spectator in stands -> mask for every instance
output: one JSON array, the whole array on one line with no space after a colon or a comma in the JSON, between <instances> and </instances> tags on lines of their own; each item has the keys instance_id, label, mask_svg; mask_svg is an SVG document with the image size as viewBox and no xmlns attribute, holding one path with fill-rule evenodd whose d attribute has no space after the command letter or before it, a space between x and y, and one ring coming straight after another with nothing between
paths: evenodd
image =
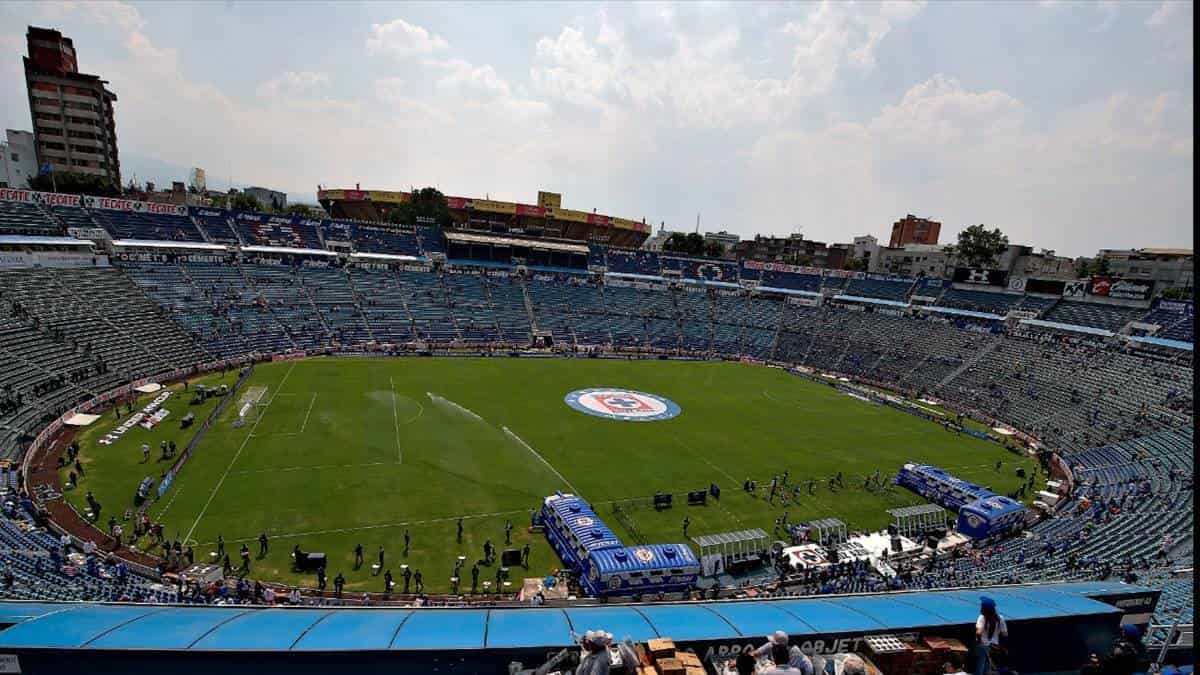
<instances>
[{"instance_id":1,"label":"spectator in stands","mask_svg":"<svg viewBox=\"0 0 1200 675\"><path fill-rule=\"evenodd\" d=\"M768 642L753 651L753 656L760 658L769 657L778 665L785 665L805 675L813 675L813 666L811 660L797 647L793 646L789 648L789 636L783 630L777 630L772 635L767 637ZM784 650L785 655L782 661L775 658L775 649L780 647Z\"/></svg>"},{"instance_id":2,"label":"spectator in stands","mask_svg":"<svg viewBox=\"0 0 1200 675\"><path fill-rule=\"evenodd\" d=\"M967 675L958 662L957 658L951 655L949 660L943 663L943 673L946 675Z\"/></svg>"},{"instance_id":3,"label":"spectator in stands","mask_svg":"<svg viewBox=\"0 0 1200 675\"><path fill-rule=\"evenodd\" d=\"M1141 631L1136 625L1126 624L1121 627L1121 635L1114 643L1112 653L1104 660L1103 675L1131 675L1135 673L1145 672L1150 667L1150 659L1141 638Z\"/></svg>"},{"instance_id":4,"label":"spectator in stands","mask_svg":"<svg viewBox=\"0 0 1200 675\"><path fill-rule=\"evenodd\" d=\"M992 598L984 596L980 600L980 614L976 623L976 631L977 645L974 675L987 675L994 654L1001 650L1001 638L1007 638L1007 630L1006 623L1002 615L997 612L995 602Z\"/></svg>"}]
</instances>

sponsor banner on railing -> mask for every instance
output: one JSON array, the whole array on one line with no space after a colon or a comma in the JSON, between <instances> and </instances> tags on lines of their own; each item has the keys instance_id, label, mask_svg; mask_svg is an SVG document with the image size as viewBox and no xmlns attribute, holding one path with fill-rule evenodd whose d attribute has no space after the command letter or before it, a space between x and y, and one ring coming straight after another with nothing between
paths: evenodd
<instances>
[{"instance_id":1,"label":"sponsor banner on railing","mask_svg":"<svg viewBox=\"0 0 1200 675\"><path fill-rule=\"evenodd\" d=\"M86 196L82 198L84 206L93 209L111 210L140 213L163 214L183 216L187 216L187 206L154 202L146 202L105 197Z\"/></svg>"},{"instance_id":2,"label":"sponsor banner on railing","mask_svg":"<svg viewBox=\"0 0 1200 675\"><path fill-rule=\"evenodd\" d=\"M822 268L807 266L801 266L782 263L766 262L747 260L742 263L746 269L810 275L822 276Z\"/></svg>"},{"instance_id":3,"label":"sponsor banner on railing","mask_svg":"<svg viewBox=\"0 0 1200 675\"><path fill-rule=\"evenodd\" d=\"M1009 274L1006 270L977 268L956 268L953 277L953 282L980 285L1007 287Z\"/></svg>"},{"instance_id":4,"label":"sponsor banner on railing","mask_svg":"<svg viewBox=\"0 0 1200 675\"><path fill-rule=\"evenodd\" d=\"M79 207L81 202L80 195L60 193L51 193L22 189L0 188L0 201L44 204L48 206L66 206Z\"/></svg>"},{"instance_id":5,"label":"sponsor banner on railing","mask_svg":"<svg viewBox=\"0 0 1200 675\"><path fill-rule=\"evenodd\" d=\"M101 228L93 227L68 227L67 232L68 236L78 239L96 241L105 241L111 238L106 231Z\"/></svg>"},{"instance_id":6,"label":"sponsor banner on railing","mask_svg":"<svg viewBox=\"0 0 1200 675\"><path fill-rule=\"evenodd\" d=\"M0 253L0 269L59 268L108 267L108 256L96 255L89 251L79 253L44 251L25 252L5 251Z\"/></svg>"},{"instance_id":7,"label":"sponsor banner on railing","mask_svg":"<svg viewBox=\"0 0 1200 675\"><path fill-rule=\"evenodd\" d=\"M1193 302L1161 299L1156 303L1155 308L1159 310L1176 313L1190 315L1194 313Z\"/></svg>"}]
</instances>

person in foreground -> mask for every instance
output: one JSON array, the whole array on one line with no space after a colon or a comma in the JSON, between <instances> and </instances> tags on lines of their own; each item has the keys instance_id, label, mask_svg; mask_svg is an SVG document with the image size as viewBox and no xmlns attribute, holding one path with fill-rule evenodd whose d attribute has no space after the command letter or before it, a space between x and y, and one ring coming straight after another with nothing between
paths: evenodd
<instances>
[{"instance_id":1,"label":"person in foreground","mask_svg":"<svg viewBox=\"0 0 1200 675\"><path fill-rule=\"evenodd\" d=\"M1002 615L997 612L995 602L992 598L984 596L980 600L980 614L976 623L976 631L977 645L974 675L988 675L992 665L994 656L1000 653L1003 648L1000 641L1008 636L1006 623Z\"/></svg>"}]
</instances>

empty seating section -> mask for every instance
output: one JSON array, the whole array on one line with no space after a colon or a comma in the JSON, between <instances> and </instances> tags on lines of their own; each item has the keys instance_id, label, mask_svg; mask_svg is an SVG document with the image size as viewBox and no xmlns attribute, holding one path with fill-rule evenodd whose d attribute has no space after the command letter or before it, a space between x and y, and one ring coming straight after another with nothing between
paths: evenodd
<instances>
[{"instance_id":1,"label":"empty seating section","mask_svg":"<svg viewBox=\"0 0 1200 675\"><path fill-rule=\"evenodd\" d=\"M267 309L266 315L272 317L281 324L294 345L301 348L310 348L327 343L327 332L319 314L305 293L298 272L290 267L267 265L242 265L241 270L251 288L255 289L262 303Z\"/></svg>"},{"instance_id":2,"label":"empty seating section","mask_svg":"<svg viewBox=\"0 0 1200 675\"><path fill-rule=\"evenodd\" d=\"M363 344L370 342L373 338L364 319L346 271L337 267L320 267L311 266L299 268L299 276L302 283L300 289L312 304L337 343L342 344Z\"/></svg>"},{"instance_id":3,"label":"empty seating section","mask_svg":"<svg viewBox=\"0 0 1200 675\"><path fill-rule=\"evenodd\" d=\"M0 235L62 236L63 228L47 213L41 205L29 203L0 201Z\"/></svg>"},{"instance_id":4,"label":"empty seating section","mask_svg":"<svg viewBox=\"0 0 1200 675\"><path fill-rule=\"evenodd\" d=\"M66 228L95 228L99 227L98 223L92 219L90 212L82 208L62 206L52 206L49 211L57 221L61 223Z\"/></svg>"},{"instance_id":5,"label":"empty seating section","mask_svg":"<svg viewBox=\"0 0 1200 675\"><path fill-rule=\"evenodd\" d=\"M386 269L375 269L367 267L356 266L348 269L348 278L362 307L367 326L377 342L384 343L400 343L414 340L413 321L405 301L405 291L394 273Z\"/></svg>"},{"instance_id":6,"label":"empty seating section","mask_svg":"<svg viewBox=\"0 0 1200 675\"><path fill-rule=\"evenodd\" d=\"M206 236L206 240L213 243L236 245L241 244L233 224L233 214L225 209L192 209L192 215L198 226Z\"/></svg>"},{"instance_id":7,"label":"empty seating section","mask_svg":"<svg viewBox=\"0 0 1200 675\"><path fill-rule=\"evenodd\" d=\"M763 270L760 275L759 286L814 292L821 292L822 278L815 275L790 273L767 270Z\"/></svg>"},{"instance_id":8,"label":"empty seating section","mask_svg":"<svg viewBox=\"0 0 1200 675\"><path fill-rule=\"evenodd\" d=\"M1194 315L1183 312L1177 312L1159 308L1151 311L1138 321L1145 323L1155 324L1161 327L1154 337L1181 341L1189 343L1193 342L1194 320Z\"/></svg>"},{"instance_id":9,"label":"empty seating section","mask_svg":"<svg viewBox=\"0 0 1200 675\"><path fill-rule=\"evenodd\" d=\"M1040 318L1044 313L1058 302L1059 298L1055 297L1047 297L1027 295L1013 308L1021 310L1037 312Z\"/></svg>"},{"instance_id":10,"label":"empty seating section","mask_svg":"<svg viewBox=\"0 0 1200 675\"><path fill-rule=\"evenodd\" d=\"M384 253L419 257L423 255L418 237L415 232L405 230L397 226L348 223L354 228L352 235L356 250L367 252ZM326 220L326 227L333 224Z\"/></svg>"},{"instance_id":11,"label":"empty seating section","mask_svg":"<svg viewBox=\"0 0 1200 675\"><path fill-rule=\"evenodd\" d=\"M658 254L650 251L609 248L606 255L608 271L613 272L657 276L661 275L661 267Z\"/></svg>"},{"instance_id":12,"label":"empty seating section","mask_svg":"<svg viewBox=\"0 0 1200 675\"><path fill-rule=\"evenodd\" d=\"M526 304L526 295L523 283L514 277L491 275L482 277L486 292L490 298L492 308L502 341L522 346L529 345L532 337L530 311Z\"/></svg>"},{"instance_id":13,"label":"empty seating section","mask_svg":"<svg viewBox=\"0 0 1200 675\"><path fill-rule=\"evenodd\" d=\"M713 281L723 281L737 284L739 277L739 265L735 262L712 259L700 259L672 257L664 255L659 257L662 270L678 272L682 276L686 278Z\"/></svg>"},{"instance_id":14,"label":"empty seating section","mask_svg":"<svg viewBox=\"0 0 1200 675\"><path fill-rule=\"evenodd\" d=\"M484 287L479 276L471 274L447 274L443 276L446 298L460 332L462 339L473 342L494 342L500 340L500 333L490 304L484 292Z\"/></svg>"},{"instance_id":15,"label":"empty seating section","mask_svg":"<svg viewBox=\"0 0 1200 675\"><path fill-rule=\"evenodd\" d=\"M415 339L438 342L448 342L461 340L462 336L458 330L445 288L442 283L440 276L421 272L411 272L404 271L396 273L404 292L403 297L412 317Z\"/></svg>"},{"instance_id":16,"label":"empty seating section","mask_svg":"<svg viewBox=\"0 0 1200 675\"><path fill-rule=\"evenodd\" d=\"M1023 295L955 288L950 288L945 290L938 305L951 308L996 314L1003 316L1020 302Z\"/></svg>"},{"instance_id":17,"label":"empty seating section","mask_svg":"<svg viewBox=\"0 0 1200 675\"><path fill-rule=\"evenodd\" d=\"M852 279L845 289L846 295L854 295L902 302L906 300L909 292L913 285L913 281L903 281L863 278L865 279Z\"/></svg>"},{"instance_id":18,"label":"empty seating section","mask_svg":"<svg viewBox=\"0 0 1200 675\"><path fill-rule=\"evenodd\" d=\"M93 220L106 230L113 239L121 239L199 242L203 241L201 234L189 217L169 214L152 214L100 209L92 209L90 212Z\"/></svg>"},{"instance_id":19,"label":"empty seating section","mask_svg":"<svg viewBox=\"0 0 1200 675\"><path fill-rule=\"evenodd\" d=\"M1103 329L1115 332L1120 330L1127 323L1138 319L1145 313L1145 309L1113 305L1106 305L1062 300L1048 312L1044 318L1049 321Z\"/></svg>"},{"instance_id":20,"label":"empty seating section","mask_svg":"<svg viewBox=\"0 0 1200 675\"><path fill-rule=\"evenodd\" d=\"M239 212L234 215L233 221L239 237L246 245L253 245L305 249L322 249L323 246L317 231L319 221L307 219L252 213Z\"/></svg>"}]
</instances>

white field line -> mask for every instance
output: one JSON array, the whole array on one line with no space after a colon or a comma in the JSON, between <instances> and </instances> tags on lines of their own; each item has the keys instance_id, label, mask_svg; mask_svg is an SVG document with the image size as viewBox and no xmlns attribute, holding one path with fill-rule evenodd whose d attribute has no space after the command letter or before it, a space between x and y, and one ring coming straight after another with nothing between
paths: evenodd
<instances>
[{"instance_id":1,"label":"white field line","mask_svg":"<svg viewBox=\"0 0 1200 675\"><path fill-rule=\"evenodd\" d=\"M503 432L522 446L538 459L558 477L574 494L579 495L578 490L552 465L542 456L521 438L506 426L501 427Z\"/></svg>"},{"instance_id":2,"label":"white field line","mask_svg":"<svg viewBox=\"0 0 1200 675\"><path fill-rule=\"evenodd\" d=\"M397 454L396 464L402 463L402 453L399 429L399 423L397 407L397 398L393 378L389 377L389 381L392 397L392 404L394 423L394 429Z\"/></svg>"},{"instance_id":3,"label":"white field line","mask_svg":"<svg viewBox=\"0 0 1200 675\"><path fill-rule=\"evenodd\" d=\"M378 524L344 528L330 529L313 531L285 533L267 532L271 537L287 538L351 532L431 524L443 522L455 521L459 519L468 520L511 515L529 512L525 509L518 510L502 511L487 513L458 515L427 519ZM257 537L226 540L226 543L240 543L257 541ZM205 542L197 544L199 546L213 546L216 542Z\"/></svg>"},{"instance_id":4,"label":"white field line","mask_svg":"<svg viewBox=\"0 0 1200 675\"><path fill-rule=\"evenodd\" d=\"M273 473L309 470L344 469L385 465L391 462L373 462L371 463L350 464L336 465L312 465L250 470L235 471L230 474L236 476L266 473Z\"/></svg>"},{"instance_id":5,"label":"white field line","mask_svg":"<svg viewBox=\"0 0 1200 675\"><path fill-rule=\"evenodd\" d=\"M268 402L246 436L218 482L211 492L204 506L183 539L188 540L206 513L217 493L230 473L232 468L249 441L257 427L265 417L266 413L284 385L296 365L294 360L279 385L276 393Z\"/></svg>"},{"instance_id":6,"label":"white field line","mask_svg":"<svg viewBox=\"0 0 1200 675\"><path fill-rule=\"evenodd\" d=\"M169 509L179 494L182 490L182 488L176 488L173 493L172 497L168 501L159 514L158 513L157 519L161 520Z\"/></svg>"},{"instance_id":7,"label":"white field line","mask_svg":"<svg viewBox=\"0 0 1200 675\"><path fill-rule=\"evenodd\" d=\"M315 401L317 397L317 393L314 392L304 419L299 433L302 434L306 428L312 410L315 404Z\"/></svg>"}]
</instances>

